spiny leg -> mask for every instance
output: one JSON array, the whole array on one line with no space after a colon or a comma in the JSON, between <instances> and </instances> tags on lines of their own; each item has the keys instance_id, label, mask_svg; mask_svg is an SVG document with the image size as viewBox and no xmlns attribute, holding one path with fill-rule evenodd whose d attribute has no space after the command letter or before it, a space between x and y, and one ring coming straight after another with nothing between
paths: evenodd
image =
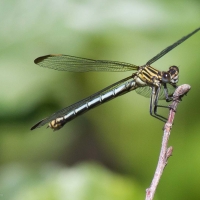
<instances>
[{"instance_id":1,"label":"spiny leg","mask_svg":"<svg viewBox=\"0 0 200 200\"><path fill-rule=\"evenodd\" d=\"M168 119L158 114L157 113L157 108L160 107L165 107L166 109L166 106L158 105L158 99L160 91L160 87L158 87L155 94L154 107L154 115L157 116L157 117L163 119L166 123L167 120Z\"/></svg>"},{"instance_id":2,"label":"spiny leg","mask_svg":"<svg viewBox=\"0 0 200 200\"><path fill-rule=\"evenodd\" d=\"M158 99L157 95L158 97L158 95L155 87L152 87L152 91L150 99L150 114L151 116L156 118L164 122L166 122L167 119L163 117L162 116L157 114L156 111L157 113L157 105L154 103L156 103L156 99Z\"/></svg>"}]
</instances>

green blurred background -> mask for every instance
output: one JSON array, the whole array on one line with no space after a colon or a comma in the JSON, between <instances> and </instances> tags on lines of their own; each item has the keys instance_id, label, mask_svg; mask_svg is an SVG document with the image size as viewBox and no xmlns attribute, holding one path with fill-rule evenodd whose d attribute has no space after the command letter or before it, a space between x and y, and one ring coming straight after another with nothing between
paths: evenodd
<instances>
[{"instance_id":1,"label":"green blurred background","mask_svg":"<svg viewBox=\"0 0 200 200\"><path fill-rule=\"evenodd\" d=\"M73 55L87 58L122 61L138 65L142 65L164 48L200 26L200 2L195 0L169 1L101 0L69 1L59 0L55 1L23 0L19 1L1 0L0 7L0 80L1 85L0 106L0 200L22 200L26 199L57 200L63 199L68 200L120 200L145 199L145 190L150 184L156 167L161 144L163 123L149 116L149 100L133 92L127 94L95 109L77 118L57 132L42 127L31 132L30 127L39 120L113 83L130 75L130 73L70 73L41 68L33 63L34 58L51 53ZM192 89L179 105L173 128L171 133L170 142L174 149L173 155L170 159L157 189L156 198L164 200L187 199L193 200L200 199L200 136L199 109L200 37L200 32L152 65L161 70L167 70L170 65L177 65L180 69L180 75L179 84L187 83L191 85Z\"/></svg>"}]
</instances>

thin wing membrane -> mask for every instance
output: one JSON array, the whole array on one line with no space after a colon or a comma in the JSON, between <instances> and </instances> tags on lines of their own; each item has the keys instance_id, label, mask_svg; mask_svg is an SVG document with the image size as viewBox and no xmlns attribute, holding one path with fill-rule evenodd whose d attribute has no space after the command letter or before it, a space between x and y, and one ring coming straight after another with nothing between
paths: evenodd
<instances>
[{"instance_id":1,"label":"thin wing membrane","mask_svg":"<svg viewBox=\"0 0 200 200\"><path fill-rule=\"evenodd\" d=\"M122 72L127 71L138 70L139 67L135 65L127 63L115 61L100 60L96 60L83 58L67 55L59 54L58 55L54 54L50 54L45 56L39 57L33 61L37 64L42 67L49 68L61 71L79 72L100 71L105 71L110 72L108 71L117 72Z\"/></svg>"},{"instance_id":2,"label":"thin wing membrane","mask_svg":"<svg viewBox=\"0 0 200 200\"><path fill-rule=\"evenodd\" d=\"M146 65L150 65L156 61L169 52L177 46L184 42L186 40L194 34L200 30L200 27L198 28L192 32L185 36L180 39L171 45L167 47L155 56L149 60L146 64Z\"/></svg>"},{"instance_id":3,"label":"thin wing membrane","mask_svg":"<svg viewBox=\"0 0 200 200\"><path fill-rule=\"evenodd\" d=\"M136 90L137 93L145 97L150 98L152 92L152 88L148 86L144 86L146 87L138 87ZM167 84L168 93L169 97L172 97L173 93L174 93L175 89L171 84ZM164 86L161 86L160 92L158 98L160 100L164 100L166 99L164 91Z\"/></svg>"}]
</instances>

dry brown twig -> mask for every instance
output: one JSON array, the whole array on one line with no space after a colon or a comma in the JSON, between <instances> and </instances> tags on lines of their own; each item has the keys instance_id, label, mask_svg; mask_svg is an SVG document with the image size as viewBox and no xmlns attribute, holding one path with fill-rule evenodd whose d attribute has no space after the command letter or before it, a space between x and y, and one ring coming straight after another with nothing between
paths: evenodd
<instances>
[{"instance_id":1,"label":"dry brown twig","mask_svg":"<svg viewBox=\"0 0 200 200\"><path fill-rule=\"evenodd\" d=\"M187 94L191 87L187 84L182 84L184 85L180 85L175 91L173 95L173 97L172 104L169 106L170 110L169 114L168 119L164 127L164 132L161 149L159 159L155 173L153 179L149 188L147 189L146 190L146 196L145 200L153 200L154 195L158 184L164 169L167 163L168 159L172 154L173 148L171 147L167 147L170 134L170 130L171 130L177 107L183 96Z\"/></svg>"}]
</instances>

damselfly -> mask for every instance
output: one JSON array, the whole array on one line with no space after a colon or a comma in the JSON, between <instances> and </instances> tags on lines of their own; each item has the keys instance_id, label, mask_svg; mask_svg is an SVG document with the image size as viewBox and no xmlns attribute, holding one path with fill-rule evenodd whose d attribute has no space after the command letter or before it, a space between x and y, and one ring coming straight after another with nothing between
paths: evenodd
<instances>
[{"instance_id":1,"label":"damselfly","mask_svg":"<svg viewBox=\"0 0 200 200\"><path fill-rule=\"evenodd\" d=\"M139 66L132 64L121 62L116 61L100 60L95 60L60 54L52 54L40 57L34 60L35 63L42 67L54 69L61 71L79 72L100 71L111 71L115 72L136 71L132 75L113 84L90 96L76 103L56 112L50 116L40 121L31 128L31 130L42 126L49 122L48 126L54 130L57 130L61 128L68 122L80 115L91 109L108 101L131 91L135 89L137 93L142 95L146 97L150 97L150 114L154 117L160 120L165 122L166 118L162 116L157 113L157 108L162 106L158 105L158 100L163 99L168 102L172 100L172 96L174 91L177 86L179 75L179 70L177 66L171 66L168 71L160 71L154 68L150 65L159 59L187 39L200 30L198 27L197 29L185 36L163 50L154 57L149 60L145 65Z\"/></svg>"}]
</instances>

